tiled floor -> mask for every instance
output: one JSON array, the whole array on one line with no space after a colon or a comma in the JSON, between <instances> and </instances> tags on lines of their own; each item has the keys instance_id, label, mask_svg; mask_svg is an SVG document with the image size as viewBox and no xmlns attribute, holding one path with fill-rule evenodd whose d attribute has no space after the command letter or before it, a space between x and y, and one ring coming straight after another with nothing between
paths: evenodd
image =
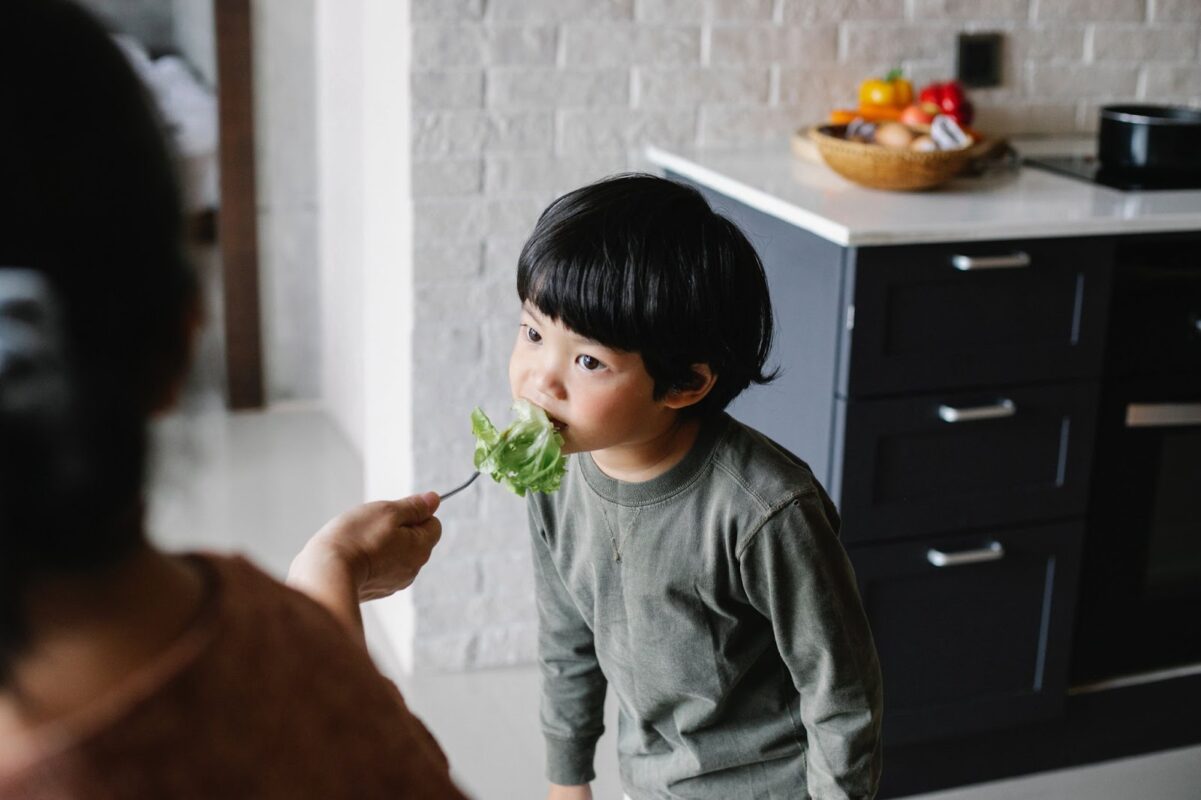
<instances>
[{"instance_id":1,"label":"tiled floor","mask_svg":"<svg viewBox=\"0 0 1201 800\"><path fill-rule=\"evenodd\" d=\"M360 462L340 434L319 410L298 408L251 414L227 415L212 393L192 396L186 410L159 425L159 466L152 495L151 524L156 540L169 548L198 547L242 550L275 575L283 575L292 556L312 532L337 512L359 501L362 483ZM418 676L399 680L412 707L427 722L448 753L460 784L479 800L505 800L543 797L542 747L537 718L537 674L532 667L462 674ZM1201 796L1201 746L1083 768L926 795L921 800L1198 800ZM613 739L614 707L609 703L607 731L598 748L596 800L617 800L620 796ZM383 671L396 675L394 665L385 649L375 650ZM383 641L379 631L368 630L375 642Z\"/></svg>"}]
</instances>

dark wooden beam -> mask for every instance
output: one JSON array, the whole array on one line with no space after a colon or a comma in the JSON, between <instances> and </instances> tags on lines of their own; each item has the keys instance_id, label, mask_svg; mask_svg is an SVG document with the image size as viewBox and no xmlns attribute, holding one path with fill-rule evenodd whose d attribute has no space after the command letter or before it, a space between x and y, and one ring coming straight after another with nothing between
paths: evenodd
<instances>
[{"instance_id":1,"label":"dark wooden beam","mask_svg":"<svg viewBox=\"0 0 1201 800\"><path fill-rule=\"evenodd\" d=\"M220 207L218 219L218 233L222 264L227 375L230 407L234 409L262 408L264 401L258 266L256 185L255 174L252 36L250 0L214 0L216 32L220 144Z\"/></svg>"}]
</instances>

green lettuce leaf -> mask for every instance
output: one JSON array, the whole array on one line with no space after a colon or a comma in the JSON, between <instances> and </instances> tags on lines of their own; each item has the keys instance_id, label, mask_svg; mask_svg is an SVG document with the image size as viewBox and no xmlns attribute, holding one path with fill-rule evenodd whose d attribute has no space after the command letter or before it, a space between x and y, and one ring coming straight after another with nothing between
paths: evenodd
<instances>
[{"instance_id":1,"label":"green lettuce leaf","mask_svg":"<svg viewBox=\"0 0 1201 800\"><path fill-rule=\"evenodd\" d=\"M518 400L513 407L516 418L503 432L498 430L480 408L475 408L471 413L472 431L476 439L473 465L482 473L487 474L519 496L524 496L527 491L549 493L557 490L566 471L566 457L562 454L563 438L554 428L544 410L524 400Z\"/></svg>"}]
</instances>

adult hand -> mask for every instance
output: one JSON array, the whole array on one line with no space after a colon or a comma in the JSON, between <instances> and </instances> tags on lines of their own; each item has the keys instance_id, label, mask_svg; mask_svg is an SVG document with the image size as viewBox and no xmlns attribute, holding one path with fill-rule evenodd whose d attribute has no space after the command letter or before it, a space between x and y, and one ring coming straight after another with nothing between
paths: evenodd
<instances>
[{"instance_id":1,"label":"adult hand","mask_svg":"<svg viewBox=\"0 0 1201 800\"><path fill-rule=\"evenodd\" d=\"M439 495L430 492L393 501L372 502L355 507L335 517L315 534L293 561L287 579L288 584L306 593L330 610L361 640L363 636L359 603L388 596L409 586L427 561L441 534L441 523L433 515L439 504Z\"/></svg>"},{"instance_id":2,"label":"adult hand","mask_svg":"<svg viewBox=\"0 0 1201 800\"><path fill-rule=\"evenodd\" d=\"M301 555L319 562L331 559L345 566L350 572L360 602L386 597L409 586L427 561L441 534L441 522L433 515L439 504L439 495L430 492L393 501L370 502L353 508L332 519L311 538Z\"/></svg>"},{"instance_id":3,"label":"adult hand","mask_svg":"<svg viewBox=\"0 0 1201 800\"><path fill-rule=\"evenodd\" d=\"M572 785L565 785L551 784L548 794L547 800L592 800L592 795L590 784Z\"/></svg>"}]
</instances>

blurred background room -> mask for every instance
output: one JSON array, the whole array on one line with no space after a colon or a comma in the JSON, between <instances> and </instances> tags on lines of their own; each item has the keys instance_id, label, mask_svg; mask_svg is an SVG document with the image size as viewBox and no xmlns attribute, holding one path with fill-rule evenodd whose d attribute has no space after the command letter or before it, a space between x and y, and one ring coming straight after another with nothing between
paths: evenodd
<instances>
[{"instance_id":1,"label":"blurred background room","mask_svg":"<svg viewBox=\"0 0 1201 800\"><path fill-rule=\"evenodd\" d=\"M861 79L899 66L917 84L954 75L956 34L983 30L1004 34L1000 86L973 91L978 128L996 136L1091 137L1099 105L1119 100L1201 105L1201 2L1186 0L84 0L109 25L157 98L179 153L194 251L205 278L207 318L189 395L181 411L159 423L151 529L161 545L241 550L280 578L302 543L330 517L359 501L454 487L473 472L469 413L476 405L503 419L509 404L507 362L518 317L514 278L517 255L540 210L559 193L625 169L659 171L644 155L647 144L680 153L787 148L792 132L853 101ZM483 800L544 796L543 747L538 720L537 627L524 501L483 480L442 507L444 540L412 589L367 608L372 653L440 740L464 789ZM1201 784L1201 747L1191 747L924 795L930 798L1196 798ZM597 798L621 798L614 748L615 705L610 697L606 735L598 748Z\"/></svg>"}]
</instances>

